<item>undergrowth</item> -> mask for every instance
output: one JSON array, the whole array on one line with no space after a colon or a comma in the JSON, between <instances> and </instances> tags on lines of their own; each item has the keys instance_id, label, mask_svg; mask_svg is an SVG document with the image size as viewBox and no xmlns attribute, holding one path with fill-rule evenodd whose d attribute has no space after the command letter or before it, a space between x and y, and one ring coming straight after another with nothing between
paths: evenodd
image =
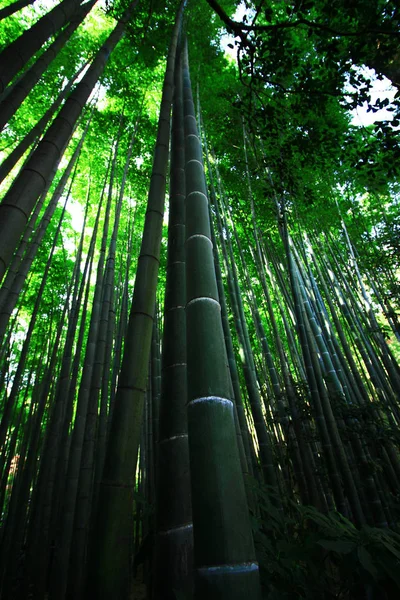
<instances>
[{"instance_id":1,"label":"undergrowth","mask_svg":"<svg viewBox=\"0 0 400 600\"><path fill-rule=\"evenodd\" d=\"M270 600L392 600L400 598L400 535L390 529L381 529L365 526L359 529L338 512L323 514L315 508L288 501L283 504L268 487L252 484L257 499L258 513L251 515L264 598Z\"/></svg>"}]
</instances>

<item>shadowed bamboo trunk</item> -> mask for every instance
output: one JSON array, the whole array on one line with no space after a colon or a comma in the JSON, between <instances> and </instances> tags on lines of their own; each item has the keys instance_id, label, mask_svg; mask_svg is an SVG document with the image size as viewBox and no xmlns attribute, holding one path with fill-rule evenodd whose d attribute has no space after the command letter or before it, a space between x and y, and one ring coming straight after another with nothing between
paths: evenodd
<instances>
[{"instance_id":1,"label":"shadowed bamboo trunk","mask_svg":"<svg viewBox=\"0 0 400 600\"><path fill-rule=\"evenodd\" d=\"M233 402L230 396L232 387L226 353L214 266L205 182L200 143L195 119L187 57L187 47L185 46L183 69L185 138L186 218L186 261L187 293L186 302L188 365L188 423L193 512L195 585L194 597L199 600L206 598L210 600L259 598L260 593L258 571L254 550L244 483L236 437Z\"/></svg>"},{"instance_id":2,"label":"shadowed bamboo trunk","mask_svg":"<svg viewBox=\"0 0 400 600\"><path fill-rule=\"evenodd\" d=\"M28 459L30 462L30 472L24 485L24 495L20 507L21 513L18 525L18 534L14 534L14 564L16 561L16 552L18 553L23 543L24 533L23 520L23 516L28 507L28 502L33 475L36 471L38 448L39 441L42 431L42 420L48 397L42 392L40 399L37 412L35 415L35 426L33 438L30 442L28 454ZM26 338L24 344L24 352L22 352L20 362L22 371L39 311L40 304L47 281L47 277L52 263L52 259L56 248L58 238L68 199L68 196L65 201L51 249L38 293L35 301L35 305ZM20 384L20 377L15 376L14 380L12 393L10 394L9 401L13 401ZM71 291L71 285L70 285L65 303L64 302L64 317L69 303L69 298ZM62 328L63 318L61 318L58 328L58 340L59 341ZM53 361L56 360L57 354L53 352ZM41 580L40 585L45 585L45 582ZM12 571L7 576L12 577ZM19 546L15 547L18 541ZM57 352L58 347L58 341L56 351Z\"/></svg>"},{"instance_id":3,"label":"shadowed bamboo trunk","mask_svg":"<svg viewBox=\"0 0 400 600\"><path fill-rule=\"evenodd\" d=\"M155 567L154 599L175 599L175 591L190 595L192 584L193 529L191 511L189 455L187 430L186 333L185 302L186 293L185 266L185 191L184 168L184 145L181 62L179 56L176 61L171 150L168 254L164 320L162 366L162 387L159 430L157 498L156 511Z\"/></svg>"},{"instance_id":4,"label":"shadowed bamboo trunk","mask_svg":"<svg viewBox=\"0 0 400 600\"><path fill-rule=\"evenodd\" d=\"M18 0L16 1L11 4L0 10L0 20L12 15L13 14L26 6L33 4L36 0Z\"/></svg>"},{"instance_id":5,"label":"shadowed bamboo trunk","mask_svg":"<svg viewBox=\"0 0 400 600\"><path fill-rule=\"evenodd\" d=\"M207 170L210 186L209 217L210 221L211 239L213 246L214 261L218 291L219 300L221 307L221 315L228 361L238 420L238 425L237 429L239 452L242 444L245 457L244 461L241 455L242 468L245 476L249 474L256 475L256 469L252 469L255 463L255 454L253 445L251 441L244 411L243 402L233 345L232 337L229 325L228 310L222 279L222 275L218 250L211 210L211 205L218 208L212 171L208 153L207 140L205 132L203 127L202 136L204 145ZM201 114L199 102L198 103L198 114ZM225 244L225 240L221 240L221 244ZM249 493L246 487L247 494L249 500Z\"/></svg>"},{"instance_id":6,"label":"shadowed bamboo trunk","mask_svg":"<svg viewBox=\"0 0 400 600\"><path fill-rule=\"evenodd\" d=\"M5 88L15 76L41 47L51 35L55 35L72 16L80 5L80 0L64 0L42 17L30 28L4 49L0 55L0 94L2 94Z\"/></svg>"},{"instance_id":7,"label":"shadowed bamboo trunk","mask_svg":"<svg viewBox=\"0 0 400 600\"><path fill-rule=\"evenodd\" d=\"M77 12L73 17L70 24L62 31L54 42L50 45L29 70L10 87L10 91L6 90L1 101L0 108L0 132L18 109L31 90L38 81L48 67L68 41L69 39L82 22L97 0L88 0Z\"/></svg>"},{"instance_id":8,"label":"shadowed bamboo trunk","mask_svg":"<svg viewBox=\"0 0 400 600\"><path fill-rule=\"evenodd\" d=\"M34 308L22 349L16 372L14 376L11 390L9 395L3 408L0 426L0 448L2 448L5 442L8 430L11 424L12 417L16 404L27 357L30 349L30 342L38 314L41 299L45 287L47 275L50 268L51 262L55 249L57 240L65 210L68 197L64 204L63 210L60 218L50 254L46 266L39 291L35 300L35 304Z\"/></svg>"},{"instance_id":9,"label":"shadowed bamboo trunk","mask_svg":"<svg viewBox=\"0 0 400 600\"><path fill-rule=\"evenodd\" d=\"M104 68L111 53L124 34L126 25L130 18L138 0L133 0L129 7L124 13L119 22L99 51L85 75L70 96L28 162L14 182L8 193L4 197L0 206L0 280L2 279L10 261L16 246L37 200L41 194L54 165L61 155L72 134L76 122L83 108Z\"/></svg>"},{"instance_id":10,"label":"shadowed bamboo trunk","mask_svg":"<svg viewBox=\"0 0 400 600\"><path fill-rule=\"evenodd\" d=\"M65 188L72 171L75 167L68 194L70 194L76 171L76 167L89 125L91 119L89 119L76 148L52 196L41 220L29 244L23 257L19 256L21 250L21 246L26 247L27 245L25 238L27 232L25 232L20 245L8 271L1 289L1 293L3 300L0 305L0 341L3 337L13 310L17 302L30 268L35 258L40 245L46 232L47 228ZM40 206L35 208L35 214L43 202L39 201Z\"/></svg>"},{"instance_id":11,"label":"shadowed bamboo trunk","mask_svg":"<svg viewBox=\"0 0 400 600\"><path fill-rule=\"evenodd\" d=\"M257 381L254 359L249 338L248 328L246 322L235 260L231 241L229 235L225 241L223 230L227 231L228 227L225 215L220 214L218 202L214 202L219 236L225 262L228 278L228 287L232 309L240 347L240 353L245 381L255 429L259 446L259 457L263 476L266 483L273 486L277 484L272 452L270 434L266 426L262 409L260 393ZM217 170L217 178L220 195L223 200L223 192L218 169Z\"/></svg>"},{"instance_id":12,"label":"shadowed bamboo trunk","mask_svg":"<svg viewBox=\"0 0 400 600\"><path fill-rule=\"evenodd\" d=\"M23 138L3 161L0 166L0 182L6 178L31 145L34 144L26 159L27 163L35 149L35 145L39 138L43 133L47 125L71 90L73 85L76 80L86 67L88 63L85 63L72 77L61 91L56 99L35 125L31 128Z\"/></svg>"},{"instance_id":13,"label":"shadowed bamboo trunk","mask_svg":"<svg viewBox=\"0 0 400 600\"><path fill-rule=\"evenodd\" d=\"M102 240L97 268L96 279L89 329L87 336L85 356L80 383L68 460L68 467L64 484L64 495L60 520L59 548L56 554L52 577L52 595L60 600L64 598L67 592L71 558L72 540L79 488L81 468L87 459L90 465L93 457L91 445L97 420L97 399L91 393L91 384L98 345L98 335L104 277L104 265L111 207L116 156L115 152L111 170L107 202L103 225ZM107 171L104 184L103 191L106 189ZM90 436L89 448L85 444ZM89 467L88 476L91 480L91 471ZM81 556L81 549L76 550ZM88 456L84 456L87 449Z\"/></svg>"},{"instance_id":14,"label":"shadowed bamboo trunk","mask_svg":"<svg viewBox=\"0 0 400 600\"><path fill-rule=\"evenodd\" d=\"M107 262L103 302L107 290L109 308L108 308L106 340L105 355L105 366L102 370L102 382L101 399L99 413L98 438L96 456L94 501L97 502L99 482L101 478L104 465L104 459L106 450L107 434L111 412L111 400L109 391L109 387L111 356L111 348L114 335L115 318L114 297L114 285L115 261L118 229L125 189L126 181L130 164L133 147L136 137L136 133L140 117L138 117L136 121L127 152L116 211L118 215L116 215L112 234ZM120 365L120 359L118 359L118 369ZM124 122L121 121L121 128ZM94 505L92 510L96 510Z\"/></svg>"},{"instance_id":15,"label":"shadowed bamboo trunk","mask_svg":"<svg viewBox=\"0 0 400 600\"><path fill-rule=\"evenodd\" d=\"M116 336L111 384L111 388L109 404L109 414L107 424L107 433L106 437L108 440L109 431L112 420L117 383L117 379L120 371L123 340L126 334L128 315L128 285L132 254L132 240L136 222L136 207L133 215L129 211L129 219L127 237L128 235L127 246L127 256L125 268L122 277L124 276L120 311L118 327ZM102 475L102 469L104 465L104 455L102 456L102 467L98 474L97 487ZM96 497L99 495L96 492ZM105 446L104 454L106 450Z\"/></svg>"},{"instance_id":16,"label":"shadowed bamboo trunk","mask_svg":"<svg viewBox=\"0 0 400 600\"><path fill-rule=\"evenodd\" d=\"M146 216L129 321L105 460L103 475L99 488L98 508L93 531L91 565L92 578L88 585L88 596L97 600L125 600L131 577L133 496L137 459L141 430L143 407L146 392L160 251L169 147L170 115L172 99L175 58L177 42L183 8L182 2L176 18L167 61L160 112L160 116Z\"/></svg>"},{"instance_id":17,"label":"shadowed bamboo trunk","mask_svg":"<svg viewBox=\"0 0 400 600\"><path fill-rule=\"evenodd\" d=\"M55 498L55 487L56 467L62 447L63 435L62 437L63 422L67 417L67 412L66 400L69 388L69 374L72 356L72 348L77 326L81 301L83 296L94 244L90 245L82 276L80 278L81 259L87 214L86 210L85 217L72 280L73 286L71 305L65 342L61 357L61 366L55 386L52 410L47 424L42 452L39 474L36 483L34 516L30 519L27 537L28 556L27 560L37 580L47 579L47 574L53 551L52 542L54 534L51 525L51 516ZM93 236L95 240L97 231L97 221L96 220Z\"/></svg>"},{"instance_id":18,"label":"shadowed bamboo trunk","mask_svg":"<svg viewBox=\"0 0 400 600\"><path fill-rule=\"evenodd\" d=\"M107 341L107 336L112 300L112 292L114 285L114 267L117 237L124 192L124 177L115 207L114 220L107 261L105 261L108 231L104 231L103 241L101 251L101 269L103 273L101 284L101 298L93 364L89 393L89 398L81 460L74 521L74 531L71 546L72 548L68 581L68 596L79 599L84 595L84 587L86 579L86 559L90 520L93 508L95 467L96 461L96 453L99 454L99 436L101 431L106 431L107 408L108 397L101 401L101 409L99 415L99 402L102 382L106 377L105 357ZM113 167L111 173L109 193L111 199L115 191L115 178L114 173L117 165L119 145L123 126L123 115L121 114L114 154ZM101 416L104 423L99 420Z\"/></svg>"}]
</instances>

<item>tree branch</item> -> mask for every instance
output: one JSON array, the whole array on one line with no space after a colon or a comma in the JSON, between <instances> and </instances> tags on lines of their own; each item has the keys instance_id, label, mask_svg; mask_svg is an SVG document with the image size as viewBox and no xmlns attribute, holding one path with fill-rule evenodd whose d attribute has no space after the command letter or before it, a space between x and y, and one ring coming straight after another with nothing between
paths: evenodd
<instances>
[{"instance_id":1,"label":"tree branch","mask_svg":"<svg viewBox=\"0 0 400 600\"><path fill-rule=\"evenodd\" d=\"M300 25L304 25L310 28L322 30L337 36L348 37L357 37L362 36L368 33L400 37L400 32L398 31L377 28L371 29L366 28L356 31L338 31L326 25L304 19L300 19L290 22L289 21L268 25L255 25L257 24L248 25L244 23L240 23L232 20L219 5L215 0L207 0L212 9L214 10L225 24L229 32L234 33L242 39L244 30L248 32L257 31L272 31L278 29L294 28Z\"/></svg>"}]
</instances>

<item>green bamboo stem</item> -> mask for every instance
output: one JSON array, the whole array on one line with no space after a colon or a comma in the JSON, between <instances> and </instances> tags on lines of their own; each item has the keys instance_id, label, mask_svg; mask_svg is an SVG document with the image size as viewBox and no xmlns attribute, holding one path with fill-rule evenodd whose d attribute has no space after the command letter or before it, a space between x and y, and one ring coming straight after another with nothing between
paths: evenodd
<instances>
[{"instance_id":1,"label":"green bamboo stem","mask_svg":"<svg viewBox=\"0 0 400 600\"><path fill-rule=\"evenodd\" d=\"M46 407L51 415L54 405L53 375L56 371L56 366L59 356L59 348L62 337L63 329L75 280L72 278L69 284L62 314L58 324L51 354L46 363L45 375L41 386L37 412L35 414L35 425L37 429L33 434L29 444L29 449L26 462L32 461L31 477L27 482L27 492L33 487L28 523L35 518L37 511L41 508L38 504L37 468L35 464L39 463L36 456L42 456L46 431L43 431L42 422ZM35 598L40 598L44 596L48 581L47 575L48 561L51 551L50 544L41 546L36 543L29 548L29 557L26 561L26 571L28 575L25 582L29 581ZM17 563L17 556L23 543L23 537L25 533L25 529L21 527L19 537L20 543L15 549L15 563Z\"/></svg>"},{"instance_id":2,"label":"green bamboo stem","mask_svg":"<svg viewBox=\"0 0 400 600\"><path fill-rule=\"evenodd\" d=\"M73 518L74 519L70 561L68 577L68 594L79 600L85 592L86 560L88 537L94 490L96 457L101 455L98 438L101 434L104 448L107 416L107 399L100 403L100 414L99 410L99 401L102 382L105 377L105 354L114 280L114 269L116 246L124 189L122 184L115 208L114 219L107 261L106 256L111 206L114 202L115 174L124 115L121 114L119 128L116 138L108 194L108 199L97 271L96 287L93 303L93 311L98 301L99 305L98 319L93 334L94 349L93 354L88 344L87 353L90 353L89 362L93 361L90 374L90 383L87 391L88 397L80 462L77 494ZM78 402L82 399L80 392ZM86 354L85 363L89 360Z\"/></svg>"},{"instance_id":3,"label":"green bamboo stem","mask_svg":"<svg viewBox=\"0 0 400 600\"><path fill-rule=\"evenodd\" d=\"M36 471L39 441L42 431L42 421L44 412L48 399L50 389L51 379L47 378L47 384L41 392L38 401L38 408L35 414L35 422L27 456L27 460L28 466L25 472L25 476L20 501L21 505L20 510L27 509L30 490L32 483L33 475ZM48 258L39 290L36 297L34 309L24 344L25 350L21 354L20 360L23 369L33 332L39 313L39 309L47 281L47 277L51 266L68 200L68 196L64 203L63 209L59 220L49 257ZM62 314L57 327L57 332L53 348L52 357L48 369L54 371L64 318L66 314L70 296L72 289L72 284L70 282ZM18 545L22 545L24 532L24 520L20 518L18 525L18 531L14 536L14 564L17 560L16 557L19 550ZM13 389L14 395L18 393L20 383L20 377L15 376L14 380ZM44 581L39 581L40 586L44 585ZM51 333L49 337L51 340Z\"/></svg>"},{"instance_id":4,"label":"green bamboo stem","mask_svg":"<svg viewBox=\"0 0 400 600\"><path fill-rule=\"evenodd\" d=\"M86 67L88 63L85 63L71 78L48 109L34 126L26 134L23 138L3 161L0 166L0 183L6 178L31 145L33 145L29 154L22 168L27 164L36 148L36 144L46 128L48 124L59 108L64 100L71 91L73 84ZM40 195L43 196L44 192Z\"/></svg>"},{"instance_id":5,"label":"green bamboo stem","mask_svg":"<svg viewBox=\"0 0 400 600\"><path fill-rule=\"evenodd\" d=\"M41 47L49 37L57 33L64 25L72 17L79 7L81 0L63 0L50 11L42 17L30 28L5 48L0 55L0 93L1 95L6 87L30 59Z\"/></svg>"},{"instance_id":6,"label":"green bamboo stem","mask_svg":"<svg viewBox=\"0 0 400 600\"><path fill-rule=\"evenodd\" d=\"M107 426L107 440L113 413L115 400L117 378L119 374L121 363L122 346L124 337L126 332L128 316L128 289L129 275L133 248L132 247L132 240L134 231L137 208L135 207L134 213L129 219L128 230L127 253L123 281L123 288L117 333L116 337L113 364L113 368L109 406L109 414Z\"/></svg>"},{"instance_id":7,"label":"green bamboo stem","mask_svg":"<svg viewBox=\"0 0 400 600\"><path fill-rule=\"evenodd\" d=\"M131 566L131 527L134 484L149 361L161 240L169 143L170 120L176 47L183 8L182 3L177 15L168 56L161 104L159 124L143 235L136 276L135 285L119 380L104 466L103 477L100 483L98 507L93 533L91 566L94 586L89 592L99 599L119 600L125 597L129 583L129 575Z\"/></svg>"},{"instance_id":8,"label":"green bamboo stem","mask_svg":"<svg viewBox=\"0 0 400 600\"><path fill-rule=\"evenodd\" d=\"M61 197L64 191L71 173L73 172L68 192L68 197L70 196L79 158L85 139L90 124L91 118L89 118L81 137L49 201L39 225L30 242L27 247L24 235L17 253L12 262L3 283L2 289L3 295L3 299L0 311L0 340L4 336L9 320L17 302L30 268L36 256L38 250L47 230L49 224ZM22 252L25 246L26 248L25 254L19 259L18 253ZM35 211L39 211L42 202L39 199L38 206ZM50 186L51 178L50 179L47 188Z\"/></svg>"},{"instance_id":9,"label":"green bamboo stem","mask_svg":"<svg viewBox=\"0 0 400 600\"><path fill-rule=\"evenodd\" d=\"M175 590L185 595L192 593L193 537L187 415L187 385L186 326L185 306L186 301L185 246L185 160L181 61L178 55L175 70L175 88L173 106L171 152L167 273L165 297L162 366L162 383L159 424L157 500L156 511L155 569L154 598L174 598Z\"/></svg>"},{"instance_id":10,"label":"green bamboo stem","mask_svg":"<svg viewBox=\"0 0 400 600\"><path fill-rule=\"evenodd\" d=\"M226 599L259 597L258 565L255 560L245 492L236 437L233 402L229 396L231 390L214 267L208 215L208 203L201 152L201 145L198 135L187 60L187 49L185 48L183 72L185 139L186 217L187 330L188 366L188 417L195 557L195 598ZM211 535L214 542L210 545Z\"/></svg>"},{"instance_id":11,"label":"green bamboo stem","mask_svg":"<svg viewBox=\"0 0 400 600\"><path fill-rule=\"evenodd\" d=\"M69 453L62 512L61 516L59 549L56 555L52 575L52 592L61 600L65 597L69 581L70 555L73 538L78 498L80 498L81 486L85 489L84 503L91 493L94 433L97 421L97 394L93 393L91 386L98 349L98 339L104 278L104 267L111 209L113 198L113 184L116 165L116 154L113 147L113 158L111 166L108 194L103 225L101 245L97 267L96 280L84 361L80 383ZM80 482L80 473L85 467L85 482ZM85 543L80 540L78 545ZM78 552L82 551L80 545ZM85 534L85 529L80 533Z\"/></svg>"},{"instance_id":12,"label":"green bamboo stem","mask_svg":"<svg viewBox=\"0 0 400 600\"><path fill-rule=\"evenodd\" d=\"M303 497L306 504L308 499L313 504L318 507L326 507L324 499L318 491L315 477L318 477L312 453L309 445L305 443L305 436L310 435L310 431L309 424L304 423L298 405L298 401L288 365L287 358L284 351L279 332L268 287L266 281L261 248L258 239L258 232L256 228L255 238L257 241L256 245L258 249L258 262L256 257L253 259L258 266L268 312L273 332L273 336L278 352L291 418L291 424L289 424L289 435L291 442L295 447L294 454L294 460L296 460L297 478L300 489L305 485L307 489L303 488ZM297 446L299 455L298 459L296 450Z\"/></svg>"},{"instance_id":13,"label":"green bamboo stem","mask_svg":"<svg viewBox=\"0 0 400 600\"><path fill-rule=\"evenodd\" d=\"M109 387L112 341L114 336L115 317L114 298L115 260L118 234L121 212L125 191L126 182L139 120L138 116L128 147L123 171L114 220L114 224L107 259L102 302L103 306L97 345L97 354L98 372L97 381L92 380L92 394L99 395L101 386L101 396L98 425L95 476L95 487L94 494L96 499L98 495L98 487L102 474L106 449L109 410ZM123 125L123 119L121 114L121 129ZM98 386L96 393L93 388Z\"/></svg>"},{"instance_id":14,"label":"green bamboo stem","mask_svg":"<svg viewBox=\"0 0 400 600\"><path fill-rule=\"evenodd\" d=\"M80 243L78 248L76 264L73 280L74 286L72 293L71 308L62 356L61 365L54 394L53 407L47 425L45 439L42 450L40 468L36 486L36 505L35 518L30 520L28 534L28 545L31 557L43 555L43 562L46 566L46 553L50 554L51 524L52 507L55 502L55 482L57 465L62 448L62 437L63 421L67 414L66 400L68 393L70 368L72 356L72 348L78 321L79 312L92 255L94 243L90 247L83 271L82 278L79 277L84 234L87 215L86 211ZM92 237L96 238L96 223Z\"/></svg>"},{"instance_id":15,"label":"green bamboo stem","mask_svg":"<svg viewBox=\"0 0 400 600\"><path fill-rule=\"evenodd\" d=\"M12 15L13 14L26 6L33 4L36 0L18 0L0 10L0 20Z\"/></svg>"},{"instance_id":16,"label":"green bamboo stem","mask_svg":"<svg viewBox=\"0 0 400 600\"><path fill-rule=\"evenodd\" d=\"M70 22L63 30L52 44L45 50L34 64L11 86L10 91L7 89L1 100L0 107L0 132L15 113L34 86L39 80L48 67L68 41L74 32L82 22L97 0L90 0L82 5L72 17Z\"/></svg>"},{"instance_id":17,"label":"green bamboo stem","mask_svg":"<svg viewBox=\"0 0 400 600\"><path fill-rule=\"evenodd\" d=\"M373 478L366 470L367 458L357 432L351 433L352 421L344 417L346 423L344 423L342 413L342 406L352 404L351 388L343 385L344 377L341 371L336 367L342 368L335 354L331 355L327 341L323 333L323 328L317 323L311 303L312 297L306 297L304 287L305 281L303 276L301 289L303 294L305 310L307 315L322 358L328 387L331 391L332 400L335 404L336 417L341 435L348 435L355 454L355 460L364 476L362 486L355 486L349 476L345 474L346 485L350 487L349 497L352 504L356 501L356 507L351 509L355 515L359 510L357 498L357 489L361 489L361 494L364 484L366 489L366 495L371 506L371 511L375 524L387 528L387 524ZM298 261L298 274L301 278L300 265ZM353 476L358 476L357 472L353 470ZM321 321L326 322L326 314Z\"/></svg>"},{"instance_id":18,"label":"green bamboo stem","mask_svg":"<svg viewBox=\"0 0 400 600\"><path fill-rule=\"evenodd\" d=\"M222 221L217 201L214 205L217 221L217 227L228 279L228 287L240 348L240 356L253 419L259 446L259 455L264 479L271 485L275 484L276 478L269 435L265 424L257 382L246 322L243 309L235 264L232 247L229 243L229 237L226 242L223 232L228 226ZM222 198L222 188L218 170L216 170L217 180L220 195Z\"/></svg>"},{"instance_id":19,"label":"green bamboo stem","mask_svg":"<svg viewBox=\"0 0 400 600\"><path fill-rule=\"evenodd\" d=\"M19 458L16 473L13 479L11 491L8 500L8 504L4 512L5 520L1 535L1 589L2 597L11 597L11 590L15 585L16 562L23 543L22 535L26 524L29 494L34 464L32 460L27 461L27 454L33 445L32 435L34 431L38 432L37 420L34 410L38 411L39 387L36 383L32 390L31 405L29 415L19 448ZM37 446L33 451L32 456L36 457ZM44 343L40 358L44 357ZM36 372L40 371L39 364L36 364Z\"/></svg>"},{"instance_id":20,"label":"green bamboo stem","mask_svg":"<svg viewBox=\"0 0 400 600\"><path fill-rule=\"evenodd\" d=\"M221 306L221 315L229 367L234 396L239 427L237 431L238 435L238 445L240 450L242 445L245 456L243 460L241 456L243 471L245 475L250 474L254 477L257 472L254 468L255 462L255 454L253 445L251 441L243 405L242 395L231 334L228 317L228 310L223 283L217 243L211 210L211 205L216 206L217 202L212 171L209 159L206 136L203 136L207 166L207 170L210 183L210 193L209 214L211 233L211 239L213 246L213 251L219 301ZM248 494L249 503L254 507L254 503Z\"/></svg>"},{"instance_id":21,"label":"green bamboo stem","mask_svg":"<svg viewBox=\"0 0 400 600\"><path fill-rule=\"evenodd\" d=\"M117 25L98 52L91 65L68 99L27 163L24 167L3 199L0 206L0 280L2 279L32 211L46 184L48 178L54 166L61 156L72 135L75 125L86 103L106 65L109 55L123 36L125 29L138 0L133 0ZM67 0L75 4L76 0Z\"/></svg>"}]
</instances>

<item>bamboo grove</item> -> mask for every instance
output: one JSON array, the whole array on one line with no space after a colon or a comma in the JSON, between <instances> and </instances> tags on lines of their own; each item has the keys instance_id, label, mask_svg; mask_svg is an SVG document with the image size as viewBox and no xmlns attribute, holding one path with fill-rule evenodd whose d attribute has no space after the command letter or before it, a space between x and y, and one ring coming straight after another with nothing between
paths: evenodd
<instances>
[{"instance_id":1,"label":"bamboo grove","mask_svg":"<svg viewBox=\"0 0 400 600\"><path fill-rule=\"evenodd\" d=\"M124 2L99 6L96 0L64 0L46 5L23 0L0 8L1 155L0 252L0 403L0 598L5 600L126 599L392 599L400 590L399 494L400 490L400 346L397 239L399 192L392 160L397 148L389 125L376 136L372 129L352 127L343 95L288 91L288 80L295 77L294 60L308 60L315 30L285 28L295 45L289 47L284 83L271 84L267 69L283 70L272 49L266 50L270 25L287 13L285 2L247 3L243 23L233 19L239 2ZM237 63L229 62L218 44L223 25L236 35ZM317 18L323 18L326 3L319 1Z\"/></svg>"}]
</instances>

